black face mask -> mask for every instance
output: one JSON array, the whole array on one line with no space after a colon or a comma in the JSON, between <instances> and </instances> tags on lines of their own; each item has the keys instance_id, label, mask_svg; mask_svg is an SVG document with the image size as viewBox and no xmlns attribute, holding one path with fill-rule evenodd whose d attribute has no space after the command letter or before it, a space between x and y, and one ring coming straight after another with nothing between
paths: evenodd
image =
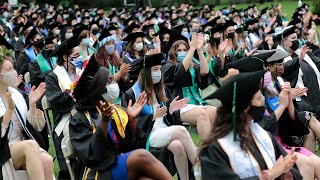
<instances>
[{"instance_id":1,"label":"black face mask","mask_svg":"<svg viewBox=\"0 0 320 180\"><path fill-rule=\"evenodd\" d=\"M294 40L293 42L292 40L292 45L290 47L291 50L296 51L299 47L299 41L298 40Z\"/></svg>"},{"instance_id":2,"label":"black face mask","mask_svg":"<svg viewBox=\"0 0 320 180\"><path fill-rule=\"evenodd\" d=\"M42 54L45 59L49 59L50 55L54 52L53 51L52 49L47 49L49 50L43 50Z\"/></svg>"},{"instance_id":3,"label":"black face mask","mask_svg":"<svg viewBox=\"0 0 320 180\"><path fill-rule=\"evenodd\" d=\"M214 38L214 41L217 46L220 44L220 38Z\"/></svg>"},{"instance_id":4,"label":"black face mask","mask_svg":"<svg viewBox=\"0 0 320 180\"><path fill-rule=\"evenodd\" d=\"M97 35L97 34L99 31L99 29L92 29L92 34Z\"/></svg>"},{"instance_id":5,"label":"black face mask","mask_svg":"<svg viewBox=\"0 0 320 180\"><path fill-rule=\"evenodd\" d=\"M230 40L231 39L235 36L235 33L228 33L227 36Z\"/></svg>"},{"instance_id":6,"label":"black face mask","mask_svg":"<svg viewBox=\"0 0 320 180\"><path fill-rule=\"evenodd\" d=\"M252 104L248 112L252 117L254 121L254 122L258 122L262 120L263 120L265 111L265 107L263 106L252 106Z\"/></svg>"}]
</instances>

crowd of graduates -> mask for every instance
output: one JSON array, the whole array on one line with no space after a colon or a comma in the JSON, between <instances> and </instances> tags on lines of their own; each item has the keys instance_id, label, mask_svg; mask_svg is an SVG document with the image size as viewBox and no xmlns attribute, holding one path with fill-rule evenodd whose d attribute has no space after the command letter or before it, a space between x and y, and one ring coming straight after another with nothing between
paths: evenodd
<instances>
[{"instance_id":1,"label":"crowd of graduates","mask_svg":"<svg viewBox=\"0 0 320 180\"><path fill-rule=\"evenodd\" d=\"M0 179L15 180L22 178L18 171L25 169L27 178L33 180L70 179L74 174L76 179L90 180L95 179L172 179L175 174L180 180L197 179L269 179L320 179L320 159L315 153L320 135L320 35L316 26L320 21L317 13L311 13L309 4L303 4L295 9L292 19L287 19L280 4L260 9L255 4L244 9L238 9L235 4L220 9L204 4L199 10L188 4L182 4L178 7L166 6L157 8L139 7L135 10L110 8L82 8L75 4L70 7L31 4L19 4L18 8L12 8L7 2L0 5L0 120L1 124L0 157ZM69 145L74 151L74 158L70 158L71 170L67 165L62 149L63 139L70 141ZM194 143L188 131L189 127L195 128L201 139L200 145ZM45 114L44 102L50 105L53 121ZM54 160L58 160L59 168L58 176L54 177ZM49 156L50 136L56 153Z\"/></svg>"}]
</instances>

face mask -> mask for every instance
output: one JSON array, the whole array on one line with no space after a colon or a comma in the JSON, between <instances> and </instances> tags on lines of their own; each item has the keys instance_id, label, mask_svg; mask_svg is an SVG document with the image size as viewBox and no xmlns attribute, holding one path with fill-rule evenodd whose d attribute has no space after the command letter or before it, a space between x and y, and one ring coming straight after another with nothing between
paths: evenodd
<instances>
[{"instance_id":1,"label":"face mask","mask_svg":"<svg viewBox=\"0 0 320 180\"><path fill-rule=\"evenodd\" d=\"M228 33L227 36L230 40L231 39L234 37L235 33Z\"/></svg>"},{"instance_id":2,"label":"face mask","mask_svg":"<svg viewBox=\"0 0 320 180\"><path fill-rule=\"evenodd\" d=\"M156 83L160 82L161 78L161 71L152 71L151 73L153 84L158 84Z\"/></svg>"},{"instance_id":3,"label":"face mask","mask_svg":"<svg viewBox=\"0 0 320 180\"><path fill-rule=\"evenodd\" d=\"M299 47L299 41L298 40L294 40L293 42L292 40L292 45L290 47L291 50L296 51Z\"/></svg>"},{"instance_id":4,"label":"face mask","mask_svg":"<svg viewBox=\"0 0 320 180\"><path fill-rule=\"evenodd\" d=\"M43 56L45 59L49 59L49 56L52 54L53 50L51 49L47 50L43 50L43 53L42 51Z\"/></svg>"},{"instance_id":5,"label":"face mask","mask_svg":"<svg viewBox=\"0 0 320 180\"><path fill-rule=\"evenodd\" d=\"M200 29L201 28L198 28L191 30L195 33L199 33Z\"/></svg>"},{"instance_id":6,"label":"face mask","mask_svg":"<svg viewBox=\"0 0 320 180\"><path fill-rule=\"evenodd\" d=\"M113 84L108 84L106 85L107 93L102 94L102 98L103 97L105 101L113 101L117 99L119 97L120 91L118 84L119 83L111 83Z\"/></svg>"},{"instance_id":7,"label":"face mask","mask_svg":"<svg viewBox=\"0 0 320 180\"><path fill-rule=\"evenodd\" d=\"M181 35L187 38L188 38L188 32L181 32Z\"/></svg>"},{"instance_id":8,"label":"face mask","mask_svg":"<svg viewBox=\"0 0 320 180\"><path fill-rule=\"evenodd\" d=\"M14 70L5 74L2 74L3 78L2 76L2 81L9 86L14 86L17 82L17 72Z\"/></svg>"},{"instance_id":9,"label":"face mask","mask_svg":"<svg viewBox=\"0 0 320 180\"><path fill-rule=\"evenodd\" d=\"M266 21L267 19L267 14L266 16L265 14L261 16L261 19Z\"/></svg>"},{"instance_id":10,"label":"face mask","mask_svg":"<svg viewBox=\"0 0 320 180\"><path fill-rule=\"evenodd\" d=\"M67 15L63 15L63 19L68 19L70 17Z\"/></svg>"},{"instance_id":11,"label":"face mask","mask_svg":"<svg viewBox=\"0 0 320 180\"><path fill-rule=\"evenodd\" d=\"M56 36L60 34L60 30L59 29L55 29L53 32L54 35Z\"/></svg>"},{"instance_id":12,"label":"face mask","mask_svg":"<svg viewBox=\"0 0 320 180\"><path fill-rule=\"evenodd\" d=\"M97 35L97 34L99 31L99 29L92 29L92 34Z\"/></svg>"},{"instance_id":13,"label":"face mask","mask_svg":"<svg viewBox=\"0 0 320 180\"><path fill-rule=\"evenodd\" d=\"M112 34L113 37L116 41L117 39L117 34Z\"/></svg>"},{"instance_id":14,"label":"face mask","mask_svg":"<svg viewBox=\"0 0 320 180\"><path fill-rule=\"evenodd\" d=\"M244 12L240 12L240 16L243 17L244 16Z\"/></svg>"},{"instance_id":15,"label":"face mask","mask_svg":"<svg viewBox=\"0 0 320 180\"><path fill-rule=\"evenodd\" d=\"M82 44L86 46L89 46L91 41L90 42L90 38L86 38L82 39Z\"/></svg>"},{"instance_id":16,"label":"face mask","mask_svg":"<svg viewBox=\"0 0 320 180\"><path fill-rule=\"evenodd\" d=\"M158 21L157 20L153 20L152 19L151 24L153 24L157 25L158 23Z\"/></svg>"},{"instance_id":17,"label":"face mask","mask_svg":"<svg viewBox=\"0 0 320 180\"><path fill-rule=\"evenodd\" d=\"M69 62L75 67L77 68L81 68L83 63L82 61L82 57L80 56L76 57L70 58Z\"/></svg>"},{"instance_id":18,"label":"face mask","mask_svg":"<svg viewBox=\"0 0 320 180\"><path fill-rule=\"evenodd\" d=\"M105 47L106 51L109 55L112 55L113 54L115 50L115 46L113 45L109 45Z\"/></svg>"},{"instance_id":19,"label":"face mask","mask_svg":"<svg viewBox=\"0 0 320 180\"><path fill-rule=\"evenodd\" d=\"M185 58L187 54L187 52L185 51L179 51L181 52L177 52L177 60L178 62L182 62Z\"/></svg>"},{"instance_id":20,"label":"face mask","mask_svg":"<svg viewBox=\"0 0 320 180\"><path fill-rule=\"evenodd\" d=\"M134 46L134 48L135 50L140 52L143 48L143 44L141 41L140 43L136 43Z\"/></svg>"},{"instance_id":21,"label":"face mask","mask_svg":"<svg viewBox=\"0 0 320 180\"><path fill-rule=\"evenodd\" d=\"M68 39L72 37L73 35L73 33L66 33L65 36L66 39Z\"/></svg>"},{"instance_id":22,"label":"face mask","mask_svg":"<svg viewBox=\"0 0 320 180\"><path fill-rule=\"evenodd\" d=\"M4 12L3 15L4 18L8 18L9 17L9 13L8 12Z\"/></svg>"},{"instance_id":23,"label":"face mask","mask_svg":"<svg viewBox=\"0 0 320 180\"><path fill-rule=\"evenodd\" d=\"M263 120L265 111L265 107L263 106L252 106L252 104L248 112L252 117L254 121L254 122L258 122L262 120Z\"/></svg>"}]
</instances>

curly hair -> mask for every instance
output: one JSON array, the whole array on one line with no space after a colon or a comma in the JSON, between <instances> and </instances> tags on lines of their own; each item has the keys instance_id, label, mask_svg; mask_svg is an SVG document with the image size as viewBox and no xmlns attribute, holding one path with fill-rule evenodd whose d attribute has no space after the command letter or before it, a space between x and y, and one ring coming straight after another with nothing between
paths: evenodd
<instances>
[{"instance_id":1,"label":"curly hair","mask_svg":"<svg viewBox=\"0 0 320 180\"><path fill-rule=\"evenodd\" d=\"M224 106L220 106L217 111L217 117L213 124L213 126L211 130L210 137L208 140L203 142L201 146L200 155L204 153L206 150L207 146L208 146L215 141L225 136L232 131L232 108L230 107ZM243 110L239 112L236 112L236 132L239 138L238 140L240 141L240 146L242 150L246 151L250 150L249 142L248 137L250 132L247 132L246 128L249 122L249 121L246 120L246 114Z\"/></svg>"}]
</instances>

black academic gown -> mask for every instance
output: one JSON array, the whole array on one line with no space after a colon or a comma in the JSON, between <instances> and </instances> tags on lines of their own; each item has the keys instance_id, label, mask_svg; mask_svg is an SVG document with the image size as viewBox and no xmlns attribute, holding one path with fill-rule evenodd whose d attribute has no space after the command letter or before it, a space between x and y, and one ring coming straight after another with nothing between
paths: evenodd
<instances>
[{"instance_id":1,"label":"black academic gown","mask_svg":"<svg viewBox=\"0 0 320 180\"><path fill-rule=\"evenodd\" d=\"M91 168L86 179L93 179L98 171L98 180L111 180L112 178L111 170L113 166L117 164L119 154L128 152L135 149L131 147L135 142L134 135L129 122L125 131L125 139L122 139L117 131L115 131L117 137L119 141L119 148L116 148L109 134L106 138L100 127L102 119L100 115L96 109L89 112L92 122L95 128L94 129L85 115L83 111L77 111L71 118L69 126L69 130L71 142L74 148L78 158L80 159L83 165L81 168L82 170L77 178L80 179L86 170L86 168ZM112 123L114 125L113 120Z\"/></svg>"},{"instance_id":2,"label":"black academic gown","mask_svg":"<svg viewBox=\"0 0 320 180\"><path fill-rule=\"evenodd\" d=\"M48 71L44 73L42 72L38 63L37 60L34 60L28 64L28 71L30 74L30 81L32 86L34 86L38 87L40 83L44 82L45 80L45 76L49 74L52 70L54 68L51 64L53 63L47 63L51 66L51 70ZM48 60L46 61L51 61L49 60Z\"/></svg>"},{"instance_id":3,"label":"black academic gown","mask_svg":"<svg viewBox=\"0 0 320 180\"><path fill-rule=\"evenodd\" d=\"M298 80L299 68L301 68L303 75L302 79L304 84L308 89L307 94L307 96L301 97L303 101L299 102L295 102L296 108L297 106L298 111L307 111L315 113L320 117L320 98L319 94L320 94L319 86L318 84L316 75L312 68L307 62L303 61L302 60L299 64L299 57L295 54L292 55L293 59L292 60L285 63L284 66L284 74L281 76L285 79L289 81L292 87L295 87ZM319 70L320 68L320 58L314 56L309 53L310 54L308 54L313 61Z\"/></svg>"},{"instance_id":4,"label":"black academic gown","mask_svg":"<svg viewBox=\"0 0 320 180\"><path fill-rule=\"evenodd\" d=\"M203 180L223 179L230 180L240 180L239 176L235 173L231 167L228 156L224 151L218 141L214 141L206 147L203 151L200 156L202 176ZM261 170L267 170L267 166L263 158L251 136L249 136L249 143L252 150L250 151L259 164ZM277 160L281 155L285 156L287 153L283 149L276 141L272 136L270 136L272 140L274 146L276 158ZM295 166L290 170L295 180L302 179L302 177L299 172L297 167ZM259 180L258 175L253 177L246 178L246 180Z\"/></svg>"},{"instance_id":5,"label":"black academic gown","mask_svg":"<svg viewBox=\"0 0 320 180\"><path fill-rule=\"evenodd\" d=\"M69 113L70 113L73 108L75 103L72 97L67 94L66 92L62 92L62 91L59 86L59 83L58 78L55 73L51 71L45 78L46 86L46 90L45 94L52 107L53 111L54 122L53 129L54 130L59 123L64 114ZM67 166L61 149L61 142L63 138L63 133L58 137L56 133L53 133L53 137L55 148L60 169L60 174L67 174L68 172ZM58 176L62 176L64 175L60 175Z\"/></svg>"},{"instance_id":6,"label":"black academic gown","mask_svg":"<svg viewBox=\"0 0 320 180\"><path fill-rule=\"evenodd\" d=\"M164 65L162 65L162 70L163 74L164 82L166 86L170 91L173 97L179 96L179 99L185 98L183 97L182 88L185 87L189 87L193 85L192 82L192 78L190 73L189 70L186 71L182 63L179 63L175 64L169 61L166 61ZM212 84L212 80L211 73L209 73L203 76L200 75L200 65L195 65L194 69L195 71L196 76L196 80L198 87L202 90L206 88L211 84Z\"/></svg>"},{"instance_id":7,"label":"black academic gown","mask_svg":"<svg viewBox=\"0 0 320 180\"><path fill-rule=\"evenodd\" d=\"M28 72L28 67L29 63L33 60L30 61L28 55L27 57L26 51L22 51L19 56L18 59L18 64L17 68L18 74L24 75L24 74Z\"/></svg>"},{"instance_id":8,"label":"black academic gown","mask_svg":"<svg viewBox=\"0 0 320 180\"><path fill-rule=\"evenodd\" d=\"M10 151L8 143L8 131L9 133L8 129L5 135L5 136L0 139L0 155L1 153L0 160L0 180L3 180L2 167L11 157ZM3 117L0 117L0 124L2 124ZM0 136L2 133L2 128L0 128ZM9 130L9 127L8 128Z\"/></svg>"}]
</instances>

